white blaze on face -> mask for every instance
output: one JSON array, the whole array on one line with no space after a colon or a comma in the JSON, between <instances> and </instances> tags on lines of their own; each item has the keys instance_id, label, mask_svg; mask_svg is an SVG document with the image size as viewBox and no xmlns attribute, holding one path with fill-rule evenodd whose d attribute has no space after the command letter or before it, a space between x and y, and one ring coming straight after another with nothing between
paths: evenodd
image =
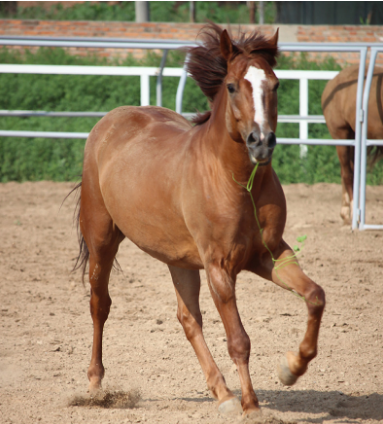
<instances>
[{"instance_id":1,"label":"white blaze on face","mask_svg":"<svg viewBox=\"0 0 383 424\"><path fill-rule=\"evenodd\" d=\"M264 107L262 99L263 93L262 83L267 80L265 73L262 69L257 68L253 66L250 66L244 78L249 81L252 87L252 93L254 105L255 113L254 120L259 126L261 133L261 140L264 136L262 129L263 129L264 113Z\"/></svg>"}]
</instances>

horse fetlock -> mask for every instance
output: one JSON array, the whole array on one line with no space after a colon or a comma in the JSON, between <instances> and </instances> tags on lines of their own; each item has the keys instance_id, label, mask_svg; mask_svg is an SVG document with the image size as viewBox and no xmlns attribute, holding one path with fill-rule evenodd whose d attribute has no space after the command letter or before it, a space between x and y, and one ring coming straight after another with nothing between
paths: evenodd
<instances>
[{"instance_id":1,"label":"horse fetlock","mask_svg":"<svg viewBox=\"0 0 383 424\"><path fill-rule=\"evenodd\" d=\"M254 391L252 390L251 392L246 394L242 396L241 403L243 411L244 411L244 415L247 416L254 411L260 412L259 403L256 395Z\"/></svg>"},{"instance_id":2,"label":"horse fetlock","mask_svg":"<svg viewBox=\"0 0 383 424\"><path fill-rule=\"evenodd\" d=\"M98 363L94 365L90 365L87 374L88 380L89 380L91 384L95 384L99 383L100 387L101 385L101 381L104 377L105 371L104 367L102 363L100 364Z\"/></svg>"},{"instance_id":3,"label":"horse fetlock","mask_svg":"<svg viewBox=\"0 0 383 424\"><path fill-rule=\"evenodd\" d=\"M225 379L221 373L220 375L216 376L210 376L207 378L207 382L208 388L214 398L221 401L221 402L226 399L232 398L234 395L227 386L225 380Z\"/></svg>"}]
</instances>

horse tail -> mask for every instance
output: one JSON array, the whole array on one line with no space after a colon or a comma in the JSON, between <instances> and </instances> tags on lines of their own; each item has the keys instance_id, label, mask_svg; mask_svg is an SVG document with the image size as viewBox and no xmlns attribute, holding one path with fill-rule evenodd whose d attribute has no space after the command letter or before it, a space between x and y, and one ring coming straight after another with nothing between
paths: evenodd
<instances>
[{"instance_id":1,"label":"horse tail","mask_svg":"<svg viewBox=\"0 0 383 424\"><path fill-rule=\"evenodd\" d=\"M81 190L82 182L80 182L71 190L64 200L71 194L79 189L80 189L77 195L77 200L73 218L75 224L77 229L77 234L79 246L79 253L77 257L74 265L72 269L72 273L81 268L82 276L82 282L84 286L84 277L86 272L86 268L89 258L89 251L84 238L81 231L80 224L81 200Z\"/></svg>"}]
</instances>

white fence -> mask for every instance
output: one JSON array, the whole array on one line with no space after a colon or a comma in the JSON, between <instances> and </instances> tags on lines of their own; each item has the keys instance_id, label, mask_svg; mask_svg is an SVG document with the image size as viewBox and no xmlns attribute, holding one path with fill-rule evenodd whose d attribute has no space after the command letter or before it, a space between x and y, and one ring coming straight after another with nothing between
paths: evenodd
<instances>
[{"instance_id":1,"label":"white fence","mask_svg":"<svg viewBox=\"0 0 383 424\"><path fill-rule=\"evenodd\" d=\"M365 174L366 150L368 145L380 144L379 140L367 140L367 120L369 89L365 90L363 99L363 90L367 52L370 47L375 59L370 61L369 71L370 81L366 83L367 89L371 83L373 67L378 51L383 51L383 44L353 43L279 43L280 50L290 52L357 52L360 56L356 105L355 140L336 140L308 139L308 123L324 123L323 116L308 116L308 79L332 79L337 72L323 71L276 71L279 79L299 79L300 91L300 102L299 115L279 115L279 122L299 123L299 138L279 138L278 142L284 144L300 144L301 148L308 144L337 145L350 145L355 147L354 174L354 199L352 229L383 229L383 225L379 226L370 226L365 224L365 197L366 187ZM157 76L157 105L162 105L162 76L176 76L180 78L176 99L175 111L182 113L183 92L186 82L187 74L185 69L175 68L165 68L165 63L168 50L195 45L194 43L174 40L140 40L118 39L84 38L13 37L0 36L0 45L12 45L62 47L159 49L163 51L160 68L122 67L64 66L34 65L0 65L0 73L12 73L98 75L133 75L140 76L141 84L141 105L148 105L150 100L149 81L150 76ZM0 136L63 138L86 138L88 133L39 132L25 131L0 131ZM55 112L33 111L0 111L0 116L103 116L106 112Z\"/></svg>"},{"instance_id":2,"label":"white fence","mask_svg":"<svg viewBox=\"0 0 383 424\"><path fill-rule=\"evenodd\" d=\"M31 74L80 75L132 76L140 76L140 106L150 105L150 87L149 76L155 77L159 75L160 68L154 67L95 66L36 65L23 65L1 64L0 73ZM337 75L338 71L275 71L279 79L288 79L299 80L299 96L300 104L299 115L279 115L278 122L291 123L299 123L299 138L295 139L289 138L279 138L278 142L284 144L327 144L333 144L333 140L308 139L308 123L325 123L323 115L308 115L308 80L330 80ZM0 116L47 116L56 117L60 116L73 117L101 117L108 112L56 112L34 111L4 111L0 111ZM47 132L22 131L12 131L0 130L0 136L31 137L60 138L87 138L88 133ZM162 73L163 77L181 77L183 73L183 68L164 68ZM351 144L352 140L339 140L337 144ZM194 114L188 113L183 113L187 117Z\"/></svg>"}]
</instances>

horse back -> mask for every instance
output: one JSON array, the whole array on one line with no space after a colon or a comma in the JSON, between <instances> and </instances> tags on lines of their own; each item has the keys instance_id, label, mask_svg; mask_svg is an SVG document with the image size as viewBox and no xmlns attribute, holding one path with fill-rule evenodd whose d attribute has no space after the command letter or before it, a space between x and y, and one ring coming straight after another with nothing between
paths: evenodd
<instances>
[{"instance_id":1,"label":"horse back","mask_svg":"<svg viewBox=\"0 0 383 424\"><path fill-rule=\"evenodd\" d=\"M142 139L146 136L149 141L151 139L150 132L161 131L162 134L167 134L171 138L176 135L185 131L190 130L191 126L187 120L177 113L168 109L154 106L141 107L129 106L122 106L113 110L103 117L95 126L92 130L88 138L85 148L85 154L91 151L97 153L98 160L102 160L102 155L106 148L118 148L138 138Z\"/></svg>"},{"instance_id":2,"label":"horse back","mask_svg":"<svg viewBox=\"0 0 383 424\"><path fill-rule=\"evenodd\" d=\"M322 108L326 121L326 123L333 138L354 138L355 126L356 103L359 67L359 65L354 65L343 70L333 79L328 82L322 94ZM383 138L383 110L382 106L383 90L383 68L375 67L371 88L369 102L368 137L374 139Z\"/></svg>"},{"instance_id":3,"label":"horse back","mask_svg":"<svg viewBox=\"0 0 383 424\"><path fill-rule=\"evenodd\" d=\"M358 75L358 65L347 68L342 71L334 78L327 83L322 95L322 108L329 131L333 138L353 138L352 132L355 130L355 105ZM344 131L344 135L340 133Z\"/></svg>"}]
</instances>

